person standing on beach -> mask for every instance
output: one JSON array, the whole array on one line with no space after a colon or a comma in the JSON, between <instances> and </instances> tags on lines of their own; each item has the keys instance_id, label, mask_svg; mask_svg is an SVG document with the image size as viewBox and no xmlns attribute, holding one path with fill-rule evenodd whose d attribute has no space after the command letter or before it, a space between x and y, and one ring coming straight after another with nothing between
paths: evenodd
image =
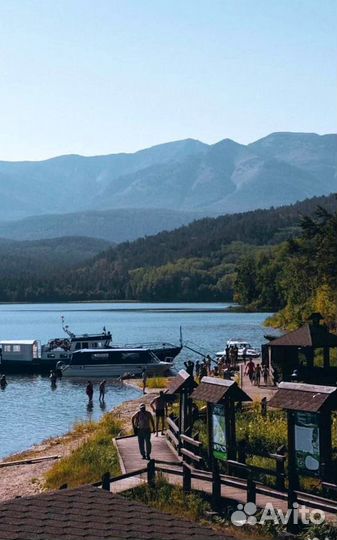
<instances>
[{"instance_id":1,"label":"person standing on beach","mask_svg":"<svg viewBox=\"0 0 337 540\"><path fill-rule=\"evenodd\" d=\"M106 380L102 380L99 386L99 401L104 401L105 397L106 387Z\"/></svg>"},{"instance_id":2,"label":"person standing on beach","mask_svg":"<svg viewBox=\"0 0 337 540\"><path fill-rule=\"evenodd\" d=\"M132 424L134 432L138 438L139 450L141 455L143 459L150 459L152 447L151 442L151 432L153 432L155 428L153 418L151 413L147 411L144 402L140 406L139 410L132 418Z\"/></svg>"},{"instance_id":3,"label":"person standing on beach","mask_svg":"<svg viewBox=\"0 0 337 540\"><path fill-rule=\"evenodd\" d=\"M161 422L161 433L163 436L164 432L165 418L167 415L167 403L165 397L164 391L160 391L159 396L152 401L150 405L155 413L156 421L156 437L158 437L159 426L160 420Z\"/></svg>"},{"instance_id":4,"label":"person standing on beach","mask_svg":"<svg viewBox=\"0 0 337 540\"><path fill-rule=\"evenodd\" d=\"M93 385L91 381L88 381L86 388L86 393L88 397L90 403L93 399Z\"/></svg>"},{"instance_id":5,"label":"person standing on beach","mask_svg":"<svg viewBox=\"0 0 337 540\"><path fill-rule=\"evenodd\" d=\"M141 376L142 380L143 388L143 394L147 393L146 392L146 390L147 376L148 378L147 373L145 366L142 370Z\"/></svg>"}]
</instances>

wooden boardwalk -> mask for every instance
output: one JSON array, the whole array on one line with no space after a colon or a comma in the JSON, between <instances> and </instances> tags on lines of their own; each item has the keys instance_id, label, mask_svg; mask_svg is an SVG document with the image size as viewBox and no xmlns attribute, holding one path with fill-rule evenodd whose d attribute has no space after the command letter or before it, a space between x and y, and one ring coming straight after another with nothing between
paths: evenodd
<instances>
[{"instance_id":1,"label":"wooden boardwalk","mask_svg":"<svg viewBox=\"0 0 337 540\"><path fill-rule=\"evenodd\" d=\"M137 437L133 436L131 437L119 438L115 440L115 442L119 455L121 469L123 474L146 467L148 460L144 460L140 454L138 446L138 441ZM166 437L160 435L157 437L153 434L151 438L152 448L151 458L155 459L157 461L163 461L175 463L178 465L180 461L168 445Z\"/></svg>"},{"instance_id":2,"label":"wooden boardwalk","mask_svg":"<svg viewBox=\"0 0 337 540\"><path fill-rule=\"evenodd\" d=\"M127 437L114 440L118 451L122 474L130 473L145 468L148 462L147 460L143 460L139 453L137 437ZM158 437L152 436L152 443L153 447L151 457L158 461L174 463L171 468L176 470L181 468L181 462L173 452L167 442L166 437L160 436ZM231 482L231 477L228 477L230 485L221 485L221 496L228 501L226 502L234 507L239 503L246 504L247 497L245 481L236 479ZM278 492L271 488L264 486L263 493L256 493L256 503L259 508L264 508L267 503L272 503L275 509L279 509L286 513L287 507L287 497L285 492ZM147 473L137 475L110 483L110 492L119 493L131 489L147 482ZM205 479L192 477L192 489L211 494L212 490L212 485L210 481ZM168 472L162 474L171 483L177 485L182 485L182 476ZM326 512L326 519L335 521L337 515L333 512ZM315 508L315 502L307 500L305 505L309 508ZM167 470L171 467L164 465Z\"/></svg>"}]
</instances>

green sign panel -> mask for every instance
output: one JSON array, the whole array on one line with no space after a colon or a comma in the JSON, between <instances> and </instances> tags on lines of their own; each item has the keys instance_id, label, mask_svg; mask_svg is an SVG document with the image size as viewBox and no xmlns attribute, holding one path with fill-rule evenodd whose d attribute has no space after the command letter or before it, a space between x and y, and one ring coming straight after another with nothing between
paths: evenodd
<instances>
[{"instance_id":1,"label":"green sign panel","mask_svg":"<svg viewBox=\"0 0 337 540\"><path fill-rule=\"evenodd\" d=\"M294 414L295 424L295 444L296 464L298 471L315 476L319 474L320 460L319 424L319 415L315 413L295 412Z\"/></svg>"},{"instance_id":2,"label":"green sign panel","mask_svg":"<svg viewBox=\"0 0 337 540\"><path fill-rule=\"evenodd\" d=\"M213 454L215 458L222 460L228 460L227 449L226 437L225 420L225 410L223 405L215 405L213 408L212 422L213 426Z\"/></svg>"}]
</instances>

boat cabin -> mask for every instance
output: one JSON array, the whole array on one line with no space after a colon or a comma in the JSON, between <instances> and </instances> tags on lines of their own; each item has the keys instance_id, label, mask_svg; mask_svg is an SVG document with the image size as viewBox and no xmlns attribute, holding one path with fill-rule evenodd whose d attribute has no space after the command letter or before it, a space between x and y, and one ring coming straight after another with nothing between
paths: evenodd
<instances>
[{"instance_id":1,"label":"boat cabin","mask_svg":"<svg viewBox=\"0 0 337 540\"><path fill-rule=\"evenodd\" d=\"M40 342L36 340L1 340L0 345L2 352L1 357L1 361L10 361L31 362L40 358L41 353L41 349Z\"/></svg>"}]
</instances>

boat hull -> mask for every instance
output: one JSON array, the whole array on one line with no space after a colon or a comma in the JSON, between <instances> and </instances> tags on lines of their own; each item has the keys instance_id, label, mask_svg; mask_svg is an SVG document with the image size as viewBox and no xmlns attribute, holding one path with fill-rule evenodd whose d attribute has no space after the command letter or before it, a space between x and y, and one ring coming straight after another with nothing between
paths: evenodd
<instances>
[{"instance_id":1,"label":"boat hull","mask_svg":"<svg viewBox=\"0 0 337 540\"><path fill-rule=\"evenodd\" d=\"M141 376L141 372L145 368L148 376L163 376L168 375L174 366L173 362L159 362L151 364L147 363L134 365L118 364L100 364L92 365L88 364L78 365L67 365L62 368L62 376L66 377L87 378L85 379L106 377L104 378L112 377L114 378L128 376Z\"/></svg>"}]
</instances>

